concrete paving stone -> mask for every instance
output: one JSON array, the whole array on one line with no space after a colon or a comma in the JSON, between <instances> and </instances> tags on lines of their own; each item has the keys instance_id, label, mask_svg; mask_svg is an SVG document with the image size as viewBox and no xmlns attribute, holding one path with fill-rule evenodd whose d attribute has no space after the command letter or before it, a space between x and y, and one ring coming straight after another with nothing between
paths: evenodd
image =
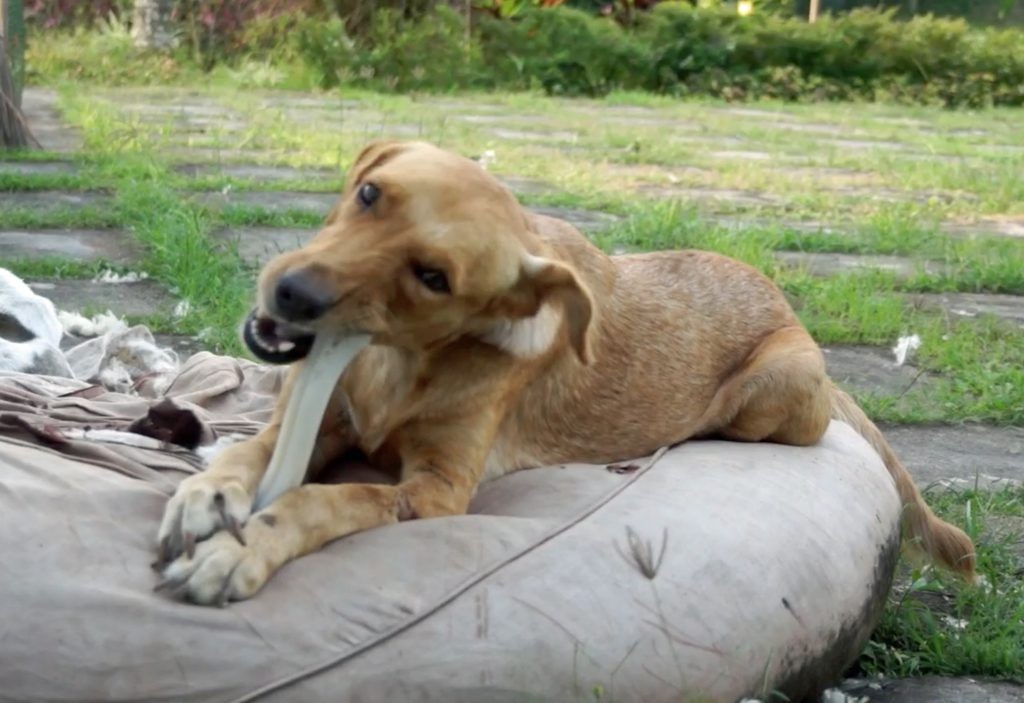
<instances>
[{"instance_id":1,"label":"concrete paving stone","mask_svg":"<svg viewBox=\"0 0 1024 703\"><path fill-rule=\"evenodd\" d=\"M356 100L328 97L312 97L297 95L280 95L261 98L257 103L262 107L268 108L315 109L358 109L364 106L361 102Z\"/></svg>"},{"instance_id":2,"label":"concrete paving stone","mask_svg":"<svg viewBox=\"0 0 1024 703\"><path fill-rule=\"evenodd\" d=\"M754 207L781 204L783 200L774 195L731 189L697 188L691 188L676 186L652 185L641 185L637 190L642 194L653 197L681 199L703 202L710 201L748 207Z\"/></svg>"},{"instance_id":3,"label":"concrete paving stone","mask_svg":"<svg viewBox=\"0 0 1024 703\"><path fill-rule=\"evenodd\" d=\"M530 195L541 195L552 194L561 192L560 189L548 183L533 179L516 176L508 176L502 175L495 177L501 182L511 191L517 196Z\"/></svg>"},{"instance_id":4,"label":"concrete paving stone","mask_svg":"<svg viewBox=\"0 0 1024 703\"><path fill-rule=\"evenodd\" d=\"M927 128L931 126L928 122L919 119L900 117L876 117L874 121L898 126L918 129L919 128Z\"/></svg>"},{"instance_id":5,"label":"concrete paving stone","mask_svg":"<svg viewBox=\"0 0 1024 703\"><path fill-rule=\"evenodd\" d=\"M974 318L980 315L989 314L1024 327L1024 297L1004 294L970 293L942 293L922 294L908 294L908 298L911 303L922 307L944 309L954 316L962 318Z\"/></svg>"},{"instance_id":6,"label":"concrete paving stone","mask_svg":"<svg viewBox=\"0 0 1024 703\"><path fill-rule=\"evenodd\" d=\"M307 111L288 110L280 112L278 121L282 121L290 125L295 124L314 129L333 130L343 130L349 132L355 132L388 128L408 132L419 131L424 126L419 123L407 123L399 122L387 115L378 112L359 110L360 111L349 110L330 112L321 110L315 111ZM441 122L435 118L432 122Z\"/></svg>"},{"instance_id":7,"label":"concrete paving stone","mask_svg":"<svg viewBox=\"0 0 1024 703\"><path fill-rule=\"evenodd\" d=\"M193 193L190 199L213 208L222 208L228 206L245 206L273 212L283 212L292 210L303 211L326 215L339 197L338 193L324 193L289 191L229 191L228 193L214 192Z\"/></svg>"},{"instance_id":8,"label":"concrete paving stone","mask_svg":"<svg viewBox=\"0 0 1024 703\"><path fill-rule=\"evenodd\" d=\"M823 348L828 376L843 388L854 393L898 397L906 393L927 391L934 383L934 376L928 373L922 374L911 364L897 365L891 349L867 346L833 346Z\"/></svg>"},{"instance_id":9,"label":"concrete paving stone","mask_svg":"<svg viewBox=\"0 0 1024 703\"><path fill-rule=\"evenodd\" d=\"M991 133L985 130L974 128L952 128L954 129L940 130L945 134L957 136L964 136L987 137L991 136Z\"/></svg>"},{"instance_id":10,"label":"concrete paving stone","mask_svg":"<svg viewBox=\"0 0 1024 703\"><path fill-rule=\"evenodd\" d=\"M658 117L637 115L620 115L595 113L602 124L613 124L622 126L651 127L666 128L672 131L681 131L694 132L703 130L702 125L679 118Z\"/></svg>"},{"instance_id":11,"label":"concrete paving stone","mask_svg":"<svg viewBox=\"0 0 1024 703\"><path fill-rule=\"evenodd\" d=\"M21 110L32 133L44 150L61 153L70 153L79 150L82 145L81 134L63 122L57 109L57 95L55 90L33 87L26 87L23 92Z\"/></svg>"},{"instance_id":12,"label":"concrete paving stone","mask_svg":"<svg viewBox=\"0 0 1024 703\"><path fill-rule=\"evenodd\" d=\"M755 227L788 229L793 231L807 233L844 234L849 231L847 226L841 224L827 223L815 220L800 220L764 219L723 215L708 216L708 221L716 225L729 229L746 229Z\"/></svg>"},{"instance_id":13,"label":"concrete paving stone","mask_svg":"<svg viewBox=\"0 0 1024 703\"><path fill-rule=\"evenodd\" d=\"M1024 153L1024 146L1007 144L982 144L978 145L973 145L972 148L985 153L997 155L1009 155L1016 156Z\"/></svg>"},{"instance_id":14,"label":"concrete paving stone","mask_svg":"<svg viewBox=\"0 0 1024 703\"><path fill-rule=\"evenodd\" d=\"M78 168L75 163L68 161L0 161L0 174L32 176L41 175L71 175L77 173Z\"/></svg>"},{"instance_id":15,"label":"concrete paving stone","mask_svg":"<svg viewBox=\"0 0 1024 703\"><path fill-rule=\"evenodd\" d=\"M751 142L743 138L727 136L706 136L684 135L670 135L669 140L676 143L693 144L704 146L708 146L711 150L718 150L734 148L741 148L750 146Z\"/></svg>"},{"instance_id":16,"label":"concrete paving stone","mask_svg":"<svg viewBox=\"0 0 1024 703\"><path fill-rule=\"evenodd\" d=\"M681 184L690 179L702 181L715 176L716 172L711 169L690 165L676 165L669 167L646 164L603 163L600 167L600 173L607 180L616 182L655 185L671 185L681 187L686 187Z\"/></svg>"},{"instance_id":17,"label":"concrete paving stone","mask_svg":"<svg viewBox=\"0 0 1024 703\"><path fill-rule=\"evenodd\" d=\"M881 178L877 173L849 168L806 165L781 164L772 167L772 171L789 176L800 176L812 181L817 185L824 183L832 184L837 182L848 187L855 184L874 184Z\"/></svg>"},{"instance_id":18,"label":"concrete paving stone","mask_svg":"<svg viewBox=\"0 0 1024 703\"><path fill-rule=\"evenodd\" d=\"M241 163L229 164L193 163L191 164L179 164L174 170L190 177L208 176L236 178L234 179L269 182L293 180L318 180L325 182L325 190L330 188L341 179L340 171L328 169L316 169Z\"/></svg>"},{"instance_id":19,"label":"concrete paving stone","mask_svg":"<svg viewBox=\"0 0 1024 703\"><path fill-rule=\"evenodd\" d=\"M609 105L602 102L588 104L584 103L574 106L574 111L588 115L607 116L605 115L626 117L635 116L643 116L656 114L656 109L651 107L640 105Z\"/></svg>"},{"instance_id":20,"label":"concrete paving stone","mask_svg":"<svg viewBox=\"0 0 1024 703\"><path fill-rule=\"evenodd\" d=\"M1024 700L1024 685L978 678L926 676L917 678L897 679L853 679L842 682L841 690L854 699L867 698L870 703L1019 703Z\"/></svg>"},{"instance_id":21,"label":"concrete paving stone","mask_svg":"<svg viewBox=\"0 0 1024 703\"><path fill-rule=\"evenodd\" d=\"M942 232L953 236L968 236L979 235L1024 238L1024 216L998 217L983 218L977 222L969 223L947 222L941 225Z\"/></svg>"},{"instance_id":22,"label":"concrete paving stone","mask_svg":"<svg viewBox=\"0 0 1024 703\"><path fill-rule=\"evenodd\" d=\"M976 222L941 222L938 227L940 233L956 237L987 236L999 236L1024 238L1024 217L1001 217L983 218ZM752 220L748 218L738 218L724 215L712 218L712 221L721 226L740 229L756 226L781 227L796 231L814 233L819 232L841 234L854 234L857 228L851 223L835 222L826 222L815 220Z\"/></svg>"},{"instance_id":23,"label":"concrete paving stone","mask_svg":"<svg viewBox=\"0 0 1024 703\"><path fill-rule=\"evenodd\" d=\"M492 135L500 139L504 139L516 141L537 142L575 142L578 138L578 133L572 131L560 130L538 131L496 127L489 130Z\"/></svg>"},{"instance_id":24,"label":"concrete paving stone","mask_svg":"<svg viewBox=\"0 0 1024 703\"><path fill-rule=\"evenodd\" d=\"M923 204L932 202L949 203L966 201L973 202L979 200L976 195L964 192L923 191L906 191L894 189L875 187L847 187L830 188L829 192L842 197L885 202L914 202Z\"/></svg>"},{"instance_id":25,"label":"concrete paving stone","mask_svg":"<svg viewBox=\"0 0 1024 703\"><path fill-rule=\"evenodd\" d=\"M290 228L247 227L243 228L229 228L216 233L215 238L236 248L239 255L245 262L255 267L261 267L280 253L298 248L304 245L318 232L317 228Z\"/></svg>"},{"instance_id":26,"label":"concrete paving stone","mask_svg":"<svg viewBox=\"0 0 1024 703\"><path fill-rule=\"evenodd\" d=\"M396 138L410 138L424 137L429 140L435 132L432 128L426 125L395 123L368 123L362 126L353 128L351 124L345 128L346 132L362 135L362 140L367 141L373 139L387 137Z\"/></svg>"},{"instance_id":27,"label":"concrete paving stone","mask_svg":"<svg viewBox=\"0 0 1024 703\"><path fill-rule=\"evenodd\" d=\"M775 253L775 258L784 266L796 269L806 269L810 275L825 277L853 271L872 270L879 270L891 272L899 279L907 279L921 272L936 275L943 273L946 269L943 263L931 261L917 261L906 257L882 255L858 255L852 254L781 251Z\"/></svg>"},{"instance_id":28,"label":"concrete paving stone","mask_svg":"<svg viewBox=\"0 0 1024 703\"><path fill-rule=\"evenodd\" d=\"M82 313L87 310L100 313L109 310L117 315L142 316L170 312L176 302L171 294L158 283L146 280L133 283L95 283L89 280L68 279L50 280L37 279L26 281L37 294L50 299L59 310Z\"/></svg>"},{"instance_id":29,"label":"concrete paving stone","mask_svg":"<svg viewBox=\"0 0 1024 703\"><path fill-rule=\"evenodd\" d=\"M937 162L952 163L975 166L985 165L986 161L976 159L960 154L938 153L923 153L904 151L892 155L893 158L904 161L912 161L933 163Z\"/></svg>"},{"instance_id":30,"label":"concrete paving stone","mask_svg":"<svg viewBox=\"0 0 1024 703\"><path fill-rule=\"evenodd\" d=\"M775 129L812 134L839 135L848 135L851 133L849 128L837 125L814 123L799 123L780 121L767 121L763 122L759 122L758 125L769 129Z\"/></svg>"},{"instance_id":31,"label":"concrete paving stone","mask_svg":"<svg viewBox=\"0 0 1024 703\"><path fill-rule=\"evenodd\" d=\"M117 230L0 230L0 259L38 259L50 257L65 258L76 261L105 260L115 263L127 264L138 260L141 255L141 248L127 233Z\"/></svg>"},{"instance_id":32,"label":"concrete paving stone","mask_svg":"<svg viewBox=\"0 0 1024 703\"><path fill-rule=\"evenodd\" d=\"M584 233L591 233L599 231L621 220L618 216L602 212L550 206L535 206L528 209L536 213L564 220L568 222Z\"/></svg>"},{"instance_id":33,"label":"concrete paving stone","mask_svg":"<svg viewBox=\"0 0 1024 703\"><path fill-rule=\"evenodd\" d=\"M153 124L165 129L165 136L171 138L198 140L204 137L219 137L238 139L243 138L239 133L251 129L251 125L247 123L227 120L221 121L214 120L188 121L178 120L166 122L153 121Z\"/></svg>"},{"instance_id":34,"label":"concrete paving stone","mask_svg":"<svg viewBox=\"0 0 1024 703\"><path fill-rule=\"evenodd\" d=\"M973 486L977 479L979 487L992 488L1024 482L1024 428L987 426L975 424L940 426L900 426L881 424L880 429L920 486L937 485Z\"/></svg>"},{"instance_id":35,"label":"concrete paving stone","mask_svg":"<svg viewBox=\"0 0 1024 703\"><path fill-rule=\"evenodd\" d=\"M711 156L717 158L733 160L750 161L760 161L773 159L775 155L766 152L747 150L721 150L711 152Z\"/></svg>"},{"instance_id":36,"label":"concrete paving stone","mask_svg":"<svg viewBox=\"0 0 1024 703\"><path fill-rule=\"evenodd\" d=\"M66 209L75 209L109 204L110 198L107 194L97 191L78 191L74 192L64 191L43 190L39 191L17 191L0 193L0 210L5 208L20 209L29 209L39 211L52 211Z\"/></svg>"},{"instance_id":37,"label":"concrete paving stone","mask_svg":"<svg viewBox=\"0 0 1024 703\"><path fill-rule=\"evenodd\" d=\"M265 111L292 119L310 118L327 120L340 118L358 120L383 120L390 119L388 113L363 105L332 104L313 107L308 107L288 105L274 105L260 107Z\"/></svg>"},{"instance_id":38,"label":"concrete paving stone","mask_svg":"<svg viewBox=\"0 0 1024 703\"><path fill-rule=\"evenodd\" d=\"M125 112L162 117L192 119L237 119L241 118L241 114L237 111L212 101L197 101L193 99L171 103L149 102L122 102L115 100L111 101L120 109Z\"/></svg>"},{"instance_id":39,"label":"concrete paving stone","mask_svg":"<svg viewBox=\"0 0 1024 703\"><path fill-rule=\"evenodd\" d=\"M162 154L169 157L174 161L190 163L200 161L215 163L233 163L244 162L248 163L261 162L271 162L287 155L283 150L272 150L252 148L240 148L217 146L190 146L178 143L172 144L161 150Z\"/></svg>"},{"instance_id":40,"label":"concrete paving stone","mask_svg":"<svg viewBox=\"0 0 1024 703\"><path fill-rule=\"evenodd\" d=\"M747 118L756 118L760 120L766 118L777 121L786 117L786 114L778 112L753 108L729 107L724 108L717 108L716 111L732 116Z\"/></svg>"},{"instance_id":41,"label":"concrete paving stone","mask_svg":"<svg viewBox=\"0 0 1024 703\"><path fill-rule=\"evenodd\" d=\"M451 113L480 113L487 112L503 114L508 113L510 109L508 106L494 103L470 102L438 98L425 98L412 101L422 105Z\"/></svg>"},{"instance_id":42,"label":"concrete paving stone","mask_svg":"<svg viewBox=\"0 0 1024 703\"><path fill-rule=\"evenodd\" d=\"M846 150L859 150L863 149L870 150L905 151L909 149L907 145L899 142L893 141L862 139L842 138L818 140L820 144L831 146Z\"/></svg>"},{"instance_id":43,"label":"concrete paving stone","mask_svg":"<svg viewBox=\"0 0 1024 703\"><path fill-rule=\"evenodd\" d=\"M498 114L494 113L482 114L464 114L457 114L454 119L474 124L500 124L523 123L528 124L537 122L538 117L534 115L514 114Z\"/></svg>"}]
</instances>

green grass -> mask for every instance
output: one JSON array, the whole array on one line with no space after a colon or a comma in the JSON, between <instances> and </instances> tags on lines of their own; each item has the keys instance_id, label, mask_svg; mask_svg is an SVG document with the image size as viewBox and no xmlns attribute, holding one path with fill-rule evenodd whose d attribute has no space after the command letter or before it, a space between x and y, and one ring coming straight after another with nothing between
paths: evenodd
<instances>
[{"instance_id":1,"label":"green grass","mask_svg":"<svg viewBox=\"0 0 1024 703\"><path fill-rule=\"evenodd\" d=\"M0 193L18 191L53 190L65 189L70 190L92 189L105 187L89 176L76 174L26 174L0 173Z\"/></svg>"},{"instance_id":2,"label":"green grass","mask_svg":"<svg viewBox=\"0 0 1024 703\"><path fill-rule=\"evenodd\" d=\"M127 273L127 268L101 259L85 262L69 260L61 257L50 256L46 257L29 259L20 257L14 258L3 258L0 262L4 268L8 269L20 277L28 279L46 278L63 279L93 279L105 271L112 271L118 273Z\"/></svg>"},{"instance_id":3,"label":"green grass","mask_svg":"<svg viewBox=\"0 0 1024 703\"><path fill-rule=\"evenodd\" d=\"M1024 489L1016 487L995 492L974 490L946 491L930 495L928 499L940 515L965 527L977 544L979 569L989 581L986 585L975 588L954 587L932 572L904 570L898 586L894 588L880 624L859 659L858 668L865 675L908 676L935 674L953 676L987 676L1024 681L1024 570Z\"/></svg>"},{"instance_id":4,"label":"green grass","mask_svg":"<svg viewBox=\"0 0 1024 703\"><path fill-rule=\"evenodd\" d=\"M0 201L0 227L7 229L27 229L74 228L97 229L120 227L123 223L116 213L101 206L91 205L80 208L59 208L43 211L25 207L9 206Z\"/></svg>"}]
</instances>

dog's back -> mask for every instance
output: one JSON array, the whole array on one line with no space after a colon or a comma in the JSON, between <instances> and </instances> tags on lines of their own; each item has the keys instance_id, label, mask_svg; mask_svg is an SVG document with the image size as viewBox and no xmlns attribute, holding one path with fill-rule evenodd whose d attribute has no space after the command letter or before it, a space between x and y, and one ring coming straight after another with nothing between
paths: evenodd
<instances>
[{"instance_id":1,"label":"dog's back","mask_svg":"<svg viewBox=\"0 0 1024 703\"><path fill-rule=\"evenodd\" d=\"M526 388L506 427L517 432L516 446L546 463L569 460L605 460L609 455L634 456L689 438L718 388L769 333L799 323L778 287L757 271L744 264L712 252L685 250L608 257L586 240L576 229L559 220L535 215L532 221L536 233L576 270L596 298L592 343L594 363L583 367L567 354L556 361L554 367Z\"/></svg>"}]
</instances>

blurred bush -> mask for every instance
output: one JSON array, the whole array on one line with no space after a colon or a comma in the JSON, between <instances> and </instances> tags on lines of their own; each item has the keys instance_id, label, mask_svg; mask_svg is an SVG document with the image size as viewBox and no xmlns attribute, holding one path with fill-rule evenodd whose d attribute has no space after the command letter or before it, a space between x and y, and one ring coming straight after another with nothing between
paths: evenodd
<instances>
[{"instance_id":1,"label":"blurred bush","mask_svg":"<svg viewBox=\"0 0 1024 703\"><path fill-rule=\"evenodd\" d=\"M465 89L542 90L553 95L600 96L614 90L641 90L673 95L702 95L734 100L769 98L793 101L828 100L887 100L961 107L1024 105L1024 30L972 27L962 20L925 15L902 21L890 10L859 9L842 15L825 15L814 25L784 12L758 12L742 18L730 4L696 7L687 2L660 2L642 13L636 0L618 0L610 10L585 0L473 0L469 16L466 2L381 2L367 12L365 0L176 0L183 19L183 47L163 64L150 62L144 70L132 66L130 45L121 33L109 31L70 44L62 33L38 33L29 40L29 67L38 77L66 75L110 82L191 75L187 72L223 63L229 76L241 76L250 84L273 83L277 76L289 87L331 87L344 84L387 90L447 91ZM351 17L338 11L361 7L356 31ZM99 57L105 42L112 46L112 59Z\"/></svg>"}]
</instances>

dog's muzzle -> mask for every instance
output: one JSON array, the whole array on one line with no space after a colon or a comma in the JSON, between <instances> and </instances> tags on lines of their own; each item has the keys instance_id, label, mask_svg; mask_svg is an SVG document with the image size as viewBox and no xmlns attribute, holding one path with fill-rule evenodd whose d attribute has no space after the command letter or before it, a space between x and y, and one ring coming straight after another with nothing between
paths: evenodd
<instances>
[{"instance_id":1,"label":"dog's muzzle","mask_svg":"<svg viewBox=\"0 0 1024 703\"><path fill-rule=\"evenodd\" d=\"M250 351L261 361L274 364L287 364L306 358L312 347L315 335L307 330L278 320L272 317L260 314L255 307L249 314L243 324L242 334L243 340Z\"/></svg>"}]
</instances>

